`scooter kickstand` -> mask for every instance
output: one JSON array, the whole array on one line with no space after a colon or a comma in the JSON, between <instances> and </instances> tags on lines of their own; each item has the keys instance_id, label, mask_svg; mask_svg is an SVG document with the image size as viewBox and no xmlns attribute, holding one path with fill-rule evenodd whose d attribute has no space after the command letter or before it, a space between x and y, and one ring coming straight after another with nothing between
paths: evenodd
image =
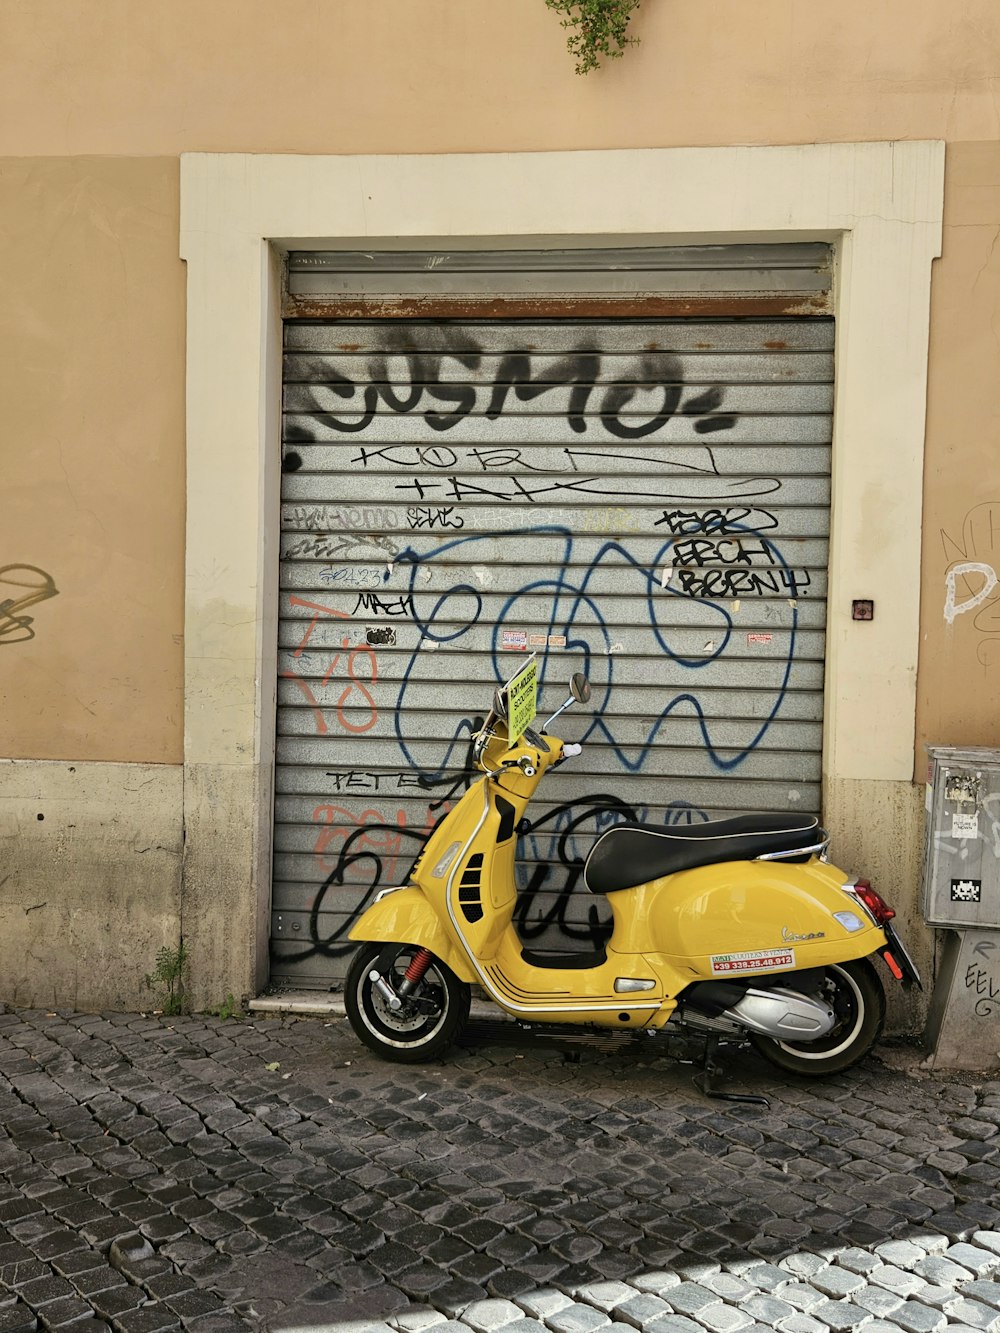
<instances>
[{"instance_id":1,"label":"scooter kickstand","mask_svg":"<svg viewBox=\"0 0 1000 1333\"><path fill-rule=\"evenodd\" d=\"M696 1087L709 1098L761 1105L769 1109L770 1105L769 1099L761 1095L736 1093L723 1091L714 1086L715 1078L723 1075L724 1071L716 1059L719 1042L718 1036L712 1036L706 1039L703 1071L693 1077L693 1081Z\"/></svg>"}]
</instances>

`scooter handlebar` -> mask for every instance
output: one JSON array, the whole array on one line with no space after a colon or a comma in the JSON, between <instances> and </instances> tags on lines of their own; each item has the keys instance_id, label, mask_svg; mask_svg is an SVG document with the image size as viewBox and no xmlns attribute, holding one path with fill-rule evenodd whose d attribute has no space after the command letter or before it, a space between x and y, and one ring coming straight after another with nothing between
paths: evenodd
<instances>
[{"instance_id":1,"label":"scooter handlebar","mask_svg":"<svg viewBox=\"0 0 1000 1333\"><path fill-rule=\"evenodd\" d=\"M575 743L564 743L562 754L564 758L570 758L578 756L582 753L582 745Z\"/></svg>"}]
</instances>

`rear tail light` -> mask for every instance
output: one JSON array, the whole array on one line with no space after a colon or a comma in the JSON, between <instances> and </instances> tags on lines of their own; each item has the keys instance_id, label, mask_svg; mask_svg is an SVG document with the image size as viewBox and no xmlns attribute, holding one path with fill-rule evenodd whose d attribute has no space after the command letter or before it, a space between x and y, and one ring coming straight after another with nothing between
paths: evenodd
<instances>
[{"instance_id":1,"label":"rear tail light","mask_svg":"<svg viewBox=\"0 0 1000 1333\"><path fill-rule=\"evenodd\" d=\"M860 879L851 884L845 885L845 890L858 898L878 926L884 926L895 917L896 913L882 898L867 880Z\"/></svg>"}]
</instances>

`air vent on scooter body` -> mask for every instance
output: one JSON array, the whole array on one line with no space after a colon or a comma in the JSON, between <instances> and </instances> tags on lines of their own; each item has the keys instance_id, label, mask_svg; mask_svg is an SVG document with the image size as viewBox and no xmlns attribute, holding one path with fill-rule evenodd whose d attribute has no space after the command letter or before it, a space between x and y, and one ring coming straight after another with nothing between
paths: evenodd
<instances>
[{"instance_id":1,"label":"air vent on scooter body","mask_svg":"<svg viewBox=\"0 0 1000 1333\"><path fill-rule=\"evenodd\" d=\"M481 902L481 886L482 868L484 858L482 852L471 855L462 874L459 889L459 901L462 912L468 922L475 923L483 918L484 912Z\"/></svg>"}]
</instances>

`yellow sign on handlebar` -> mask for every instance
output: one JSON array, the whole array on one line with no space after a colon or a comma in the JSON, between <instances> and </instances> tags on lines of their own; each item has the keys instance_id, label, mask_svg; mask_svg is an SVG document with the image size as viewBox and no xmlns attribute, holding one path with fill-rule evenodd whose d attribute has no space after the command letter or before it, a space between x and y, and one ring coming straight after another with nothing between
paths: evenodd
<instances>
[{"instance_id":1,"label":"yellow sign on handlebar","mask_svg":"<svg viewBox=\"0 0 1000 1333\"><path fill-rule=\"evenodd\" d=\"M537 708L537 661L532 657L505 686L508 698L508 741L512 747L535 719Z\"/></svg>"}]
</instances>

